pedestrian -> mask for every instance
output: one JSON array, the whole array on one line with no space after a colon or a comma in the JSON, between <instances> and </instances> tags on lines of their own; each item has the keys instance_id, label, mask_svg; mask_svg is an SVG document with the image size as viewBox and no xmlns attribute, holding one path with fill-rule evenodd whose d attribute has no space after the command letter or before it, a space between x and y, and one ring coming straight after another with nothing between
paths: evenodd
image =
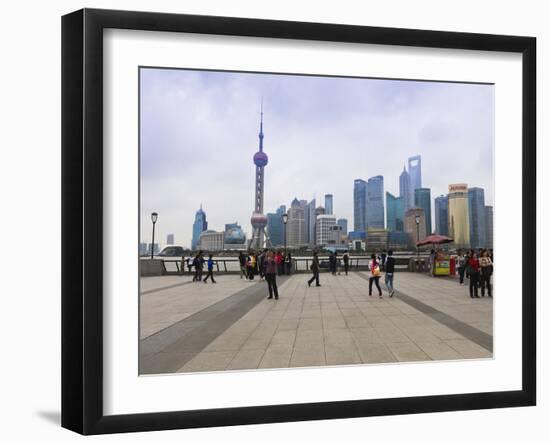
<instances>
[{"instance_id":1,"label":"pedestrian","mask_svg":"<svg viewBox=\"0 0 550 443\"><path fill-rule=\"evenodd\" d=\"M286 255L285 262L285 271L287 275L290 275L291 273L292 258L290 252Z\"/></svg>"},{"instance_id":2,"label":"pedestrian","mask_svg":"<svg viewBox=\"0 0 550 443\"><path fill-rule=\"evenodd\" d=\"M470 298L479 298L478 291L480 271L479 261L474 251L475 250L471 250L467 264L467 272L469 275L470 282L469 286Z\"/></svg>"},{"instance_id":3,"label":"pedestrian","mask_svg":"<svg viewBox=\"0 0 550 443\"><path fill-rule=\"evenodd\" d=\"M187 257L187 262L188 270L191 275L192 272L193 262L194 260L192 256L193 255L189 255L188 259Z\"/></svg>"},{"instance_id":4,"label":"pedestrian","mask_svg":"<svg viewBox=\"0 0 550 443\"><path fill-rule=\"evenodd\" d=\"M372 254L370 263L369 268L370 268L369 287L369 296L372 296L372 287L373 281L377 288L379 293L379 297L382 298L382 292L379 284L379 280L381 275L379 264L375 254Z\"/></svg>"},{"instance_id":5,"label":"pedestrian","mask_svg":"<svg viewBox=\"0 0 550 443\"><path fill-rule=\"evenodd\" d=\"M336 275L336 257L334 252L330 252L329 259L329 268L332 275Z\"/></svg>"},{"instance_id":6,"label":"pedestrian","mask_svg":"<svg viewBox=\"0 0 550 443\"><path fill-rule=\"evenodd\" d=\"M484 297L485 295L485 289L487 286L488 297L492 297L492 291L491 278L493 271L493 263L491 259L487 250L484 250L481 255L480 261L481 277L481 296Z\"/></svg>"},{"instance_id":7,"label":"pedestrian","mask_svg":"<svg viewBox=\"0 0 550 443\"><path fill-rule=\"evenodd\" d=\"M435 265L436 251L433 249L431 249L429 257L428 272L433 276L435 276Z\"/></svg>"},{"instance_id":8,"label":"pedestrian","mask_svg":"<svg viewBox=\"0 0 550 443\"><path fill-rule=\"evenodd\" d=\"M275 260L277 267L277 274L280 275L284 274L283 263L283 256L280 250L275 254Z\"/></svg>"},{"instance_id":9,"label":"pedestrian","mask_svg":"<svg viewBox=\"0 0 550 443\"><path fill-rule=\"evenodd\" d=\"M214 263L212 254L209 254L209 257L207 261L207 274L203 281L205 282L203 283L207 283L208 278L210 278L212 283L216 283L215 279L214 281L213 270L213 265Z\"/></svg>"},{"instance_id":10,"label":"pedestrian","mask_svg":"<svg viewBox=\"0 0 550 443\"><path fill-rule=\"evenodd\" d=\"M184 254L181 258L180 269L180 274L184 275L185 273L185 268L187 265L188 261L187 260L187 256L186 258Z\"/></svg>"},{"instance_id":11,"label":"pedestrian","mask_svg":"<svg viewBox=\"0 0 550 443\"><path fill-rule=\"evenodd\" d=\"M260 279L264 279L264 261L266 257L266 255L265 251L262 251L258 256L257 264L258 268L258 272L260 277Z\"/></svg>"},{"instance_id":12,"label":"pedestrian","mask_svg":"<svg viewBox=\"0 0 550 443\"><path fill-rule=\"evenodd\" d=\"M459 275L459 283L460 285L464 285L464 279L467 261L467 258L464 253L460 250L459 249L457 256L457 263L458 267L457 267Z\"/></svg>"},{"instance_id":13,"label":"pedestrian","mask_svg":"<svg viewBox=\"0 0 550 443\"><path fill-rule=\"evenodd\" d=\"M273 251L268 251L266 255L265 262L265 278L267 282L269 294L267 298L272 299L274 295L275 300L278 300L279 296L278 291L276 279L277 277L277 264L274 257Z\"/></svg>"},{"instance_id":14,"label":"pedestrian","mask_svg":"<svg viewBox=\"0 0 550 443\"><path fill-rule=\"evenodd\" d=\"M318 254L319 253L315 252L313 254L313 258L312 263L310 267L310 269L312 272L312 276L310 280L308 280L308 286L311 286L311 284L315 279L316 285L317 287L321 286L319 280L319 261Z\"/></svg>"},{"instance_id":15,"label":"pedestrian","mask_svg":"<svg viewBox=\"0 0 550 443\"><path fill-rule=\"evenodd\" d=\"M247 278L247 274L246 267L247 258L245 254L241 251L240 253L239 251L239 257L240 275L241 280L243 277Z\"/></svg>"},{"instance_id":16,"label":"pedestrian","mask_svg":"<svg viewBox=\"0 0 550 443\"><path fill-rule=\"evenodd\" d=\"M348 275L349 263L349 254L347 250L344 253L343 257L344 269L345 275Z\"/></svg>"},{"instance_id":17,"label":"pedestrian","mask_svg":"<svg viewBox=\"0 0 550 443\"><path fill-rule=\"evenodd\" d=\"M335 267L335 274L340 275L340 260L338 257L338 256L337 252L334 253L335 257L334 259Z\"/></svg>"},{"instance_id":18,"label":"pedestrian","mask_svg":"<svg viewBox=\"0 0 550 443\"><path fill-rule=\"evenodd\" d=\"M194 271L193 282L196 282L201 280L201 266L200 253L197 253L194 258L192 264L193 268L194 266Z\"/></svg>"},{"instance_id":19,"label":"pedestrian","mask_svg":"<svg viewBox=\"0 0 550 443\"><path fill-rule=\"evenodd\" d=\"M388 291L390 297L393 297L394 291L395 293L393 284L394 276L395 260L393 256L393 251L389 250L386 260L385 269L385 284Z\"/></svg>"},{"instance_id":20,"label":"pedestrian","mask_svg":"<svg viewBox=\"0 0 550 443\"><path fill-rule=\"evenodd\" d=\"M382 254L381 255L381 259L380 266L382 271L385 271L386 261L387 253L386 255L386 250L383 250Z\"/></svg>"},{"instance_id":21,"label":"pedestrian","mask_svg":"<svg viewBox=\"0 0 550 443\"><path fill-rule=\"evenodd\" d=\"M250 281L254 280L254 266L255 264L254 255L252 252L248 255L246 264L247 270L247 276Z\"/></svg>"}]
</instances>

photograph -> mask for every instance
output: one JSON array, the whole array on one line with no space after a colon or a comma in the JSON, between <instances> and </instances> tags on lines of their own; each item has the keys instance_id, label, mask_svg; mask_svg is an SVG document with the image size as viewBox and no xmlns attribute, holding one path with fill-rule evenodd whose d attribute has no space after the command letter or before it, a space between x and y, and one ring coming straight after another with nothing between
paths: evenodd
<instances>
[{"instance_id":1,"label":"photograph","mask_svg":"<svg viewBox=\"0 0 550 443\"><path fill-rule=\"evenodd\" d=\"M345 77L295 73L244 72L139 66L139 240L136 244L139 276L139 375L324 367L347 365L393 364L493 358L493 273L494 151L495 85L490 83L427 81L420 79Z\"/></svg>"}]
</instances>

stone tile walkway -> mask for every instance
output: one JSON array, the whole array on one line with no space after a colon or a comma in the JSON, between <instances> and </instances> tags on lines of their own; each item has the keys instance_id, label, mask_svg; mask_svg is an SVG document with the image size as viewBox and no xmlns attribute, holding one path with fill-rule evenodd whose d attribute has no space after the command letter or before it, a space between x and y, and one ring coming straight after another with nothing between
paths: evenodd
<instances>
[{"instance_id":1,"label":"stone tile walkway","mask_svg":"<svg viewBox=\"0 0 550 443\"><path fill-rule=\"evenodd\" d=\"M181 277L160 277L154 282L147 278L142 279L141 314L142 358L146 349L149 368L141 373L188 372L398 362L492 357L492 298L469 299L467 287L450 280L403 272L395 275L396 295L390 299L385 291L382 299L375 295L368 297L368 275L362 272L336 276L321 274L321 287L307 287L307 274L298 274L279 282L280 300L266 300L267 290L265 281L251 283L234 276L219 276L216 285L199 283L174 286ZM199 335L190 333L200 323L203 332ZM180 358L165 358L167 350ZM171 360L169 365L162 363Z\"/></svg>"}]
</instances>

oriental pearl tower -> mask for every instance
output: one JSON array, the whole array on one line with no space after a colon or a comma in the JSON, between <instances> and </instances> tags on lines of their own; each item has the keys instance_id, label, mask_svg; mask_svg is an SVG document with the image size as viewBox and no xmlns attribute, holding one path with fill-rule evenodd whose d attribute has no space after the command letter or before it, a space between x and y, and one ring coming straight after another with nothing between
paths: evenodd
<instances>
[{"instance_id":1,"label":"oriental pearl tower","mask_svg":"<svg viewBox=\"0 0 550 443\"><path fill-rule=\"evenodd\" d=\"M271 245L270 239L266 232L267 218L263 213L264 189L264 169L268 162L268 157L263 151L263 100L262 103L260 117L259 151L254 154L253 161L256 167L255 180L255 196L254 211L251 218L251 223L253 230L250 247L259 249Z\"/></svg>"}]
</instances>

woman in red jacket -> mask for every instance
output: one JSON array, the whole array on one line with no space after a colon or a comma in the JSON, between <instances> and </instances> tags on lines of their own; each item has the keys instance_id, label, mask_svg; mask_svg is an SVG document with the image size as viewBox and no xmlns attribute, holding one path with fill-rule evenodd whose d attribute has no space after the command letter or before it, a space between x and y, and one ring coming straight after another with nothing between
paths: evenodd
<instances>
[{"instance_id":1,"label":"woman in red jacket","mask_svg":"<svg viewBox=\"0 0 550 443\"><path fill-rule=\"evenodd\" d=\"M469 275L470 282L469 286L470 296L472 298L479 298L478 291L480 276L480 264L475 252L471 249L469 258L467 263L467 267Z\"/></svg>"}]
</instances>

